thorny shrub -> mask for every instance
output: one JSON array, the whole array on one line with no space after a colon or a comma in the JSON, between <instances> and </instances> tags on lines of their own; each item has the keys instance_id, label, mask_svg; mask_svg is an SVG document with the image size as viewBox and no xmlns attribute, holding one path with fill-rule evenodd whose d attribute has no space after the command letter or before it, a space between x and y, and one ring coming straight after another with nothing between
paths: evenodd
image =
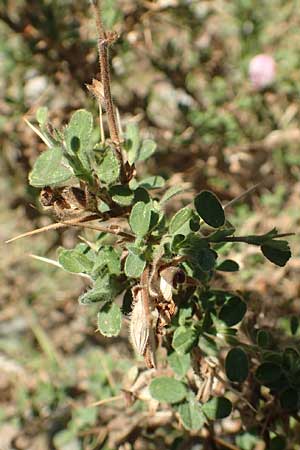
<instances>
[{"instance_id":1,"label":"thorny shrub","mask_svg":"<svg viewBox=\"0 0 300 450\"><path fill-rule=\"evenodd\" d=\"M150 139L142 140L136 123L130 123L123 134L110 93L110 76L107 50L117 37L114 33L105 32L96 5L92 3L97 20L101 81L96 80L88 87L99 102L100 118L100 138L91 113L82 109L73 114L69 123L63 130L56 129L48 122L47 108L40 108L36 115L37 124L28 123L48 147L38 158L29 177L31 186L41 189L40 201L46 211L53 211L58 221L52 228L72 226L98 231L93 242L85 240L72 249L59 248L58 263L65 271L86 276L90 283L90 288L78 298L81 305L99 304L97 323L99 332L108 337L117 336L120 332L123 318L130 321L130 339L136 354L144 358L147 369L124 395L130 404L138 398L145 383L149 386L148 400L157 408L171 408L186 430L210 433L215 421L229 416L240 417L246 429L262 435L268 448L284 448L289 416L299 419L300 395L300 355L293 346L283 348L279 339L254 323L249 333L242 326L247 312L247 297L229 289L216 288L221 272L237 272L240 266L236 261L223 258L224 248L239 243L258 247L266 258L277 266L285 266L291 255L289 246L275 228L262 235L240 236L226 215L226 209L213 192L203 190L188 204L169 217L166 205L184 190L179 185L165 188L166 180L159 175L140 179L139 164L152 156L156 149L156 143ZM102 107L106 109L109 138L105 138L102 114ZM296 334L298 326L297 318L291 320L291 335Z\"/></svg>"}]
</instances>

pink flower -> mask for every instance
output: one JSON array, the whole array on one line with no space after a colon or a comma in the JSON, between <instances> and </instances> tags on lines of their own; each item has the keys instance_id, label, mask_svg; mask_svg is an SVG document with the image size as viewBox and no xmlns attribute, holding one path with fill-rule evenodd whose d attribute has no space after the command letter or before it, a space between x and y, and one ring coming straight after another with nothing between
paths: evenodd
<instances>
[{"instance_id":1,"label":"pink flower","mask_svg":"<svg viewBox=\"0 0 300 450\"><path fill-rule=\"evenodd\" d=\"M249 74L250 80L252 85L255 90L260 90L273 83L276 73L276 67L275 62L272 56L265 54L259 54L252 58L249 64Z\"/></svg>"}]
</instances>

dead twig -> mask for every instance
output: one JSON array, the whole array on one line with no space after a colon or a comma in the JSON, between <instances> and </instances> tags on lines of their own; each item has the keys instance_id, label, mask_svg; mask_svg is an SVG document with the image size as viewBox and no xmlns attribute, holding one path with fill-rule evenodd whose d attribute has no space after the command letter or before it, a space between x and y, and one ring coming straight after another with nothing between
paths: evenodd
<instances>
[{"instance_id":1,"label":"dead twig","mask_svg":"<svg viewBox=\"0 0 300 450\"><path fill-rule=\"evenodd\" d=\"M93 214L88 216L78 218L78 217L71 220L67 222L59 222L52 224L27 232L23 233L8 240L4 242L6 243L10 243L22 238L28 237L37 234L48 231L66 227L77 224L81 221L81 222L86 221L90 221L99 219L98 215Z\"/></svg>"},{"instance_id":2,"label":"dead twig","mask_svg":"<svg viewBox=\"0 0 300 450\"><path fill-rule=\"evenodd\" d=\"M44 232L61 228L68 227L75 227L84 228L106 233L112 234L123 238L130 241L135 241L135 236L120 229L120 227L114 226L108 227L110 226L91 225L83 222L91 221L99 219L99 215L93 215L82 218L77 218L72 220L64 221L59 222L24 233L17 236L6 241L5 243L10 243L19 239L27 237Z\"/></svg>"},{"instance_id":3,"label":"dead twig","mask_svg":"<svg viewBox=\"0 0 300 450\"><path fill-rule=\"evenodd\" d=\"M100 400L101 401L94 402L86 406L91 407L99 406L105 404L124 399L124 394L115 396Z\"/></svg>"}]
</instances>

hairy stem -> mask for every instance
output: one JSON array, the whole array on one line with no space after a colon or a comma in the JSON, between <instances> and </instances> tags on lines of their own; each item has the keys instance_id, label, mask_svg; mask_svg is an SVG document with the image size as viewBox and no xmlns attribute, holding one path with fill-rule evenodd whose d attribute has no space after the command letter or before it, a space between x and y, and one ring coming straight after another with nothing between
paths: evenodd
<instances>
[{"instance_id":1,"label":"hairy stem","mask_svg":"<svg viewBox=\"0 0 300 450\"><path fill-rule=\"evenodd\" d=\"M111 89L110 73L108 53L108 49L110 41L115 39L108 37L104 29L101 13L101 9L97 6L97 0L90 0L94 11L98 37L98 46L99 62L104 95L104 101L108 119L108 126L111 140L115 145L118 158L121 164L122 170L124 165L120 142L120 137L116 117L115 109L112 98Z\"/></svg>"}]
</instances>

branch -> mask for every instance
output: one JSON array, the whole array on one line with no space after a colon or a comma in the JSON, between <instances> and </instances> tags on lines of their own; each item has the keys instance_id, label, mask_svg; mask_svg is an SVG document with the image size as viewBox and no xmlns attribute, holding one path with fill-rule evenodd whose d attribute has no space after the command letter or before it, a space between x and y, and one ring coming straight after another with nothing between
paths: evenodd
<instances>
[{"instance_id":1,"label":"branch","mask_svg":"<svg viewBox=\"0 0 300 450\"><path fill-rule=\"evenodd\" d=\"M230 242L234 243L235 242L244 243L252 245L256 245L259 246L264 244L267 239L267 235L258 236L260 235L256 236L239 236L225 237L217 241L213 242ZM272 240L275 240L279 238L287 237L295 235L295 233L282 233L272 237Z\"/></svg>"}]
</instances>

